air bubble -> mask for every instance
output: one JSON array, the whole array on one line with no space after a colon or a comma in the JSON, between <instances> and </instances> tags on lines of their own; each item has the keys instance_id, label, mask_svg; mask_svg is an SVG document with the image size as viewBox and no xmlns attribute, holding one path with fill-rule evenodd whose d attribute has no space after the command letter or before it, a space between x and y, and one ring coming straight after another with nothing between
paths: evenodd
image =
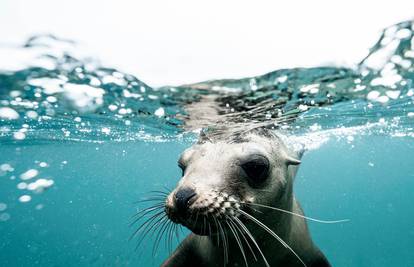
<instances>
[{"instance_id":1,"label":"air bubble","mask_svg":"<svg viewBox=\"0 0 414 267\"><path fill-rule=\"evenodd\" d=\"M107 135L109 135L111 131L110 128L105 127L101 129L101 132Z\"/></svg>"},{"instance_id":2,"label":"air bubble","mask_svg":"<svg viewBox=\"0 0 414 267\"><path fill-rule=\"evenodd\" d=\"M157 109L154 113L154 115L158 116L156 117L161 117L165 115L165 111L164 108L161 107Z\"/></svg>"},{"instance_id":3,"label":"air bubble","mask_svg":"<svg viewBox=\"0 0 414 267\"><path fill-rule=\"evenodd\" d=\"M45 162L41 162L40 161L39 166L43 168L48 167L48 164Z\"/></svg>"},{"instance_id":4,"label":"air bubble","mask_svg":"<svg viewBox=\"0 0 414 267\"><path fill-rule=\"evenodd\" d=\"M35 169L31 169L21 174L20 177L23 180L28 180L33 178L37 176L39 172L37 172L39 171Z\"/></svg>"},{"instance_id":5,"label":"air bubble","mask_svg":"<svg viewBox=\"0 0 414 267\"><path fill-rule=\"evenodd\" d=\"M7 208L7 204L3 203L0 202L0 212L5 211Z\"/></svg>"},{"instance_id":6,"label":"air bubble","mask_svg":"<svg viewBox=\"0 0 414 267\"><path fill-rule=\"evenodd\" d=\"M8 107L1 107L0 110L0 119L15 120L19 118L19 114L13 109Z\"/></svg>"},{"instance_id":7,"label":"air bubble","mask_svg":"<svg viewBox=\"0 0 414 267\"><path fill-rule=\"evenodd\" d=\"M26 134L20 131L17 131L19 132L15 132L13 135L13 138L16 140L24 140L26 138Z\"/></svg>"},{"instance_id":8,"label":"air bubble","mask_svg":"<svg viewBox=\"0 0 414 267\"><path fill-rule=\"evenodd\" d=\"M1 214L0 215L0 221L4 222L9 220L11 216L9 216L11 215L7 213L3 213Z\"/></svg>"},{"instance_id":9,"label":"air bubble","mask_svg":"<svg viewBox=\"0 0 414 267\"><path fill-rule=\"evenodd\" d=\"M25 203L31 201L31 199L32 199L30 195L23 195L19 197L19 201L23 203Z\"/></svg>"},{"instance_id":10,"label":"air bubble","mask_svg":"<svg viewBox=\"0 0 414 267\"><path fill-rule=\"evenodd\" d=\"M0 165L0 170L6 172L10 172L14 171L14 169L10 164L6 163Z\"/></svg>"},{"instance_id":11,"label":"air bubble","mask_svg":"<svg viewBox=\"0 0 414 267\"><path fill-rule=\"evenodd\" d=\"M17 188L21 190L23 190L27 188L27 183L23 182L21 182L17 184Z\"/></svg>"}]
</instances>

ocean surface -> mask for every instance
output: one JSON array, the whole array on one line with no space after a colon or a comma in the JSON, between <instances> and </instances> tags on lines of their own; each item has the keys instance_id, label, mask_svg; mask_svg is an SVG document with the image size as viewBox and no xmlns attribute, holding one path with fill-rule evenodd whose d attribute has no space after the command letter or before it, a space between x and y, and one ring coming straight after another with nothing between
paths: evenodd
<instances>
[{"instance_id":1,"label":"ocean surface","mask_svg":"<svg viewBox=\"0 0 414 267\"><path fill-rule=\"evenodd\" d=\"M406 21L386 28L367 56L353 68L329 66L277 70L264 75L242 79L224 79L179 86L152 88L134 76L100 64L98 60L79 53L76 43L49 35L35 36L6 53L8 57L0 66L0 266L159 266L189 230L181 229L177 238L168 246L168 236L150 232L137 248L140 236L130 239L138 225L131 225L132 215L149 205L138 200L145 199L150 191L174 187L181 175L177 162L179 154L196 140L201 128L213 134L250 127L267 127L279 132L293 148L298 143L306 149L295 183L295 193L307 216L323 219L350 219L340 224L320 224L309 221L312 237L334 266L414 266L414 193L414 33L413 21ZM20 65L12 60L23 56L29 59Z\"/></svg>"}]
</instances>

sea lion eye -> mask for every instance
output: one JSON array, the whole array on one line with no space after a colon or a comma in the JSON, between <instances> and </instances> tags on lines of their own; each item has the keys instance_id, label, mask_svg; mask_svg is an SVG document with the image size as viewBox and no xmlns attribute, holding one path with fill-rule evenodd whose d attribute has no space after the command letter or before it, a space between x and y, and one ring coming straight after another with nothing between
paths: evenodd
<instances>
[{"instance_id":1,"label":"sea lion eye","mask_svg":"<svg viewBox=\"0 0 414 267\"><path fill-rule=\"evenodd\" d=\"M250 180L255 184L261 183L265 181L265 180L268 176L269 166L269 162L267 158L263 156L259 155L254 155L247 160L243 162L242 162L241 166L244 171Z\"/></svg>"},{"instance_id":2,"label":"sea lion eye","mask_svg":"<svg viewBox=\"0 0 414 267\"><path fill-rule=\"evenodd\" d=\"M182 176L184 176L185 171L186 167L182 162L178 162L178 166L181 170L182 172Z\"/></svg>"}]
</instances>

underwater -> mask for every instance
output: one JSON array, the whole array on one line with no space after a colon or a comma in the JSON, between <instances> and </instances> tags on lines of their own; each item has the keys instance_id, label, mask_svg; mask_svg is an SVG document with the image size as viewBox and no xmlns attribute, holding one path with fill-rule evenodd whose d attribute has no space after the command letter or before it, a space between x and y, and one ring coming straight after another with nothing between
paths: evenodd
<instances>
[{"instance_id":1,"label":"underwater","mask_svg":"<svg viewBox=\"0 0 414 267\"><path fill-rule=\"evenodd\" d=\"M177 162L181 153L196 142L204 134L215 136L259 128L264 128L276 132L292 150L304 151L294 184L293 190L306 216L336 223L321 223L316 220L307 220L312 239L333 266L414 266L414 215L412 206L414 182L414 21L404 21L386 28L364 58L353 68L334 66L280 69L261 75L238 79L220 79L175 86L150 86L133 75L101 64L97 59L77 54L77 43L48 34L32 36L18 48L19 52L32 55L30 64L20 69L1 69L0 77L0 266L160 266L191 231L177 224L147 222L144 217L150 217L151 192L171 192L183 176ZM136 220L136 214L145 214ZM247 248L246 255L252 256Z\"/></svg>"}]
</instances>

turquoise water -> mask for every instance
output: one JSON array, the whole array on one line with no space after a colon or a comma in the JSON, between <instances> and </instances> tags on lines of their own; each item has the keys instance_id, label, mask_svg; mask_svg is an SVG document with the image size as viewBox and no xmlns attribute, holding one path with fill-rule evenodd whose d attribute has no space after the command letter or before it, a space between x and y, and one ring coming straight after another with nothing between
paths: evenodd
<instances>
[{"instance_id":1,"label":"turquoise water","mask_svg":"<svg viewBox=\"0 0 414 267\"><path fill-rule=\"evenodd\" d=\"M219 80L178 87L152 88L133 76L100 65L93 59L75 57L72 50L73 43L50 36L37 36L18 49L38 55L37 60L18 70L5 70L0 73L0 266L158 266L170 253L168 246L161 245L154 251L155 234L148 237L140 248L136 249L137 238L129 240L137 226L129 226L133 214L147 205L134 203L145 197L149 191L173 187L180 177L177 161L179 153L194 142L198 128L206 126L208 131L220 133L224 125L235 128L255 126L272 127L281 132L293 143L302 143L307 150L295 181L295 192L307 215L322 219L351 219L347 223L327 225L309 222L312 236L334 266L414 266L414 215L412 211L414 180L413 156L414 152L414 107L413 103L414 53L412 22L404 22L386 29L366 59L353 69L334 67L280 70L261 76L237 80ZM191 106L199 107L213 96L217 114L194 118L197 113ZM180 239L189 232L183 228Z\"/></svg>"}]
</instances>

